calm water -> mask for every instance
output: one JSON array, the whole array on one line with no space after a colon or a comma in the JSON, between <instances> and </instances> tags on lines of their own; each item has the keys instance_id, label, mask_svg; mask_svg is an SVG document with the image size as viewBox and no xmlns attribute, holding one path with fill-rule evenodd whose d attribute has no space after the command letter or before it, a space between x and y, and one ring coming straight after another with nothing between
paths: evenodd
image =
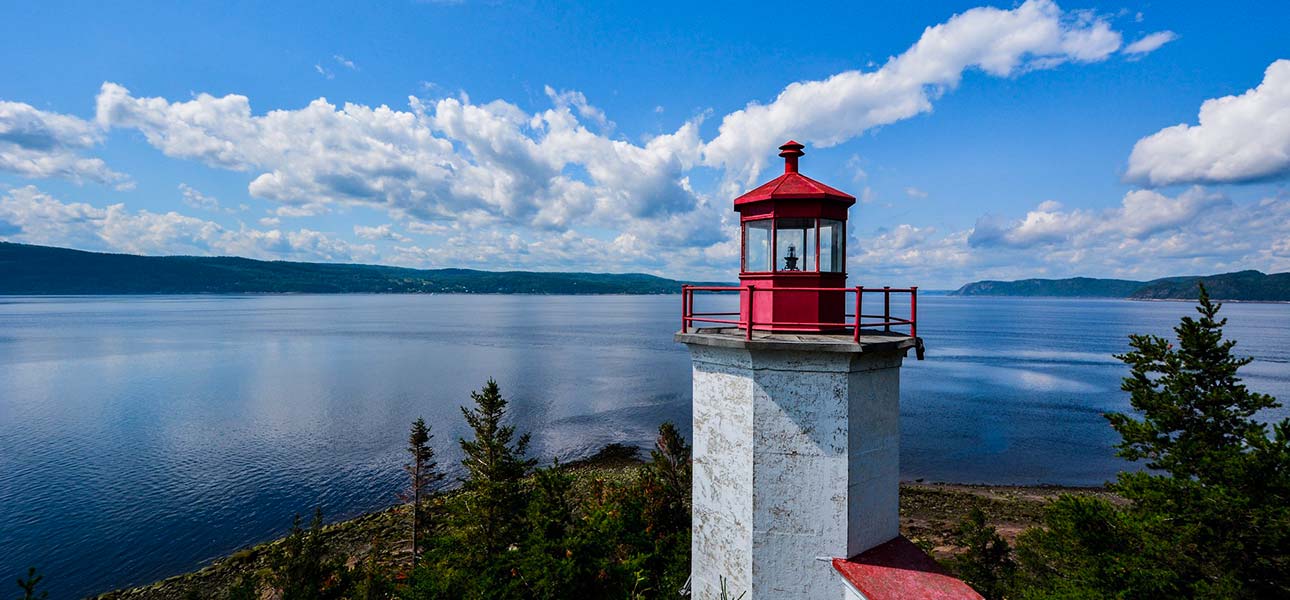
<instances>
[{"instance_id":1,"label":"calm water","mask_svg":"<svg viewBox=\"0 0 1290 600\"><path fill-rule=\"evenodd\" d=\"M401 483L402 448L410 420L422 415L432 424L441 464L453 463L464 427L457 408L491 375L512 401L517 424L534 434L534 452L542 457L582 455L609 442L648 444L658 423L671 418L689 429L689 355L670 339L678 325L679 297L359 296L0 298L0 582L11 581L31 563L46 572L51 596L65 597L155 580L284 532L293 513L321 505L331 519L346 517L391 504ZM1127 408L1117 383L1126 370L1109 355L1125 350L1128 332L1167 333L1188 304L1112 301L925 297L920 306L928 360L907 362L903 377L903 477L962 482L1098 484L1122 467L1111 454L1114 435L1099 413ZM1259 359L1243 371L1251 387L1290 400L1290 305L1232 304L1224 308L1239 351Z\"/></svg>"}]
</instances>

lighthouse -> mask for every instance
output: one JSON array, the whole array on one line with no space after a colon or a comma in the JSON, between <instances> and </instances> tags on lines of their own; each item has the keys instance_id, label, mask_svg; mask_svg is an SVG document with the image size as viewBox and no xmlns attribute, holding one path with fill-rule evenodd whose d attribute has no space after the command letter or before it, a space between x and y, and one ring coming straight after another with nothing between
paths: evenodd
<instances>
[{"instance_id":1,"label":"lighthouse","mask_svg":"<svg viewBox=\"0 0 1290 600\"><path fill-rule=\"evenodd\" d=\"M898 554L908 550L899 536L899 399L901 363L911 349L921 359L923 347L917 332L917 288L849 286L847 281L864 282L864 273L847 273L846 220L856 198L799 173L804 146L791 140L780 147L784 173L733 200L739 217L741 261L738 286L683 286L681 330L674 337L691 352L693 379L693 519L691 589L694 598L718 598L722 587L747 599L839 599L844 590L864 599L866 582L852 581L856 573L876 573L857 559L872 550Z\"/></svg>"}]
</instances>

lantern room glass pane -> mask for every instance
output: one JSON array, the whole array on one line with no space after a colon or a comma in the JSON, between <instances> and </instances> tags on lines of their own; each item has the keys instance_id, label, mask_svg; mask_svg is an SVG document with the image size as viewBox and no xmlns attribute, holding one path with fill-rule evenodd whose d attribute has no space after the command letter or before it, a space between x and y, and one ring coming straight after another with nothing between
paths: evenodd
<instances>
[{"instance_id":1,"label":"lantern room glass pane","mask_svg":"<svg viewBox=\"0 0 1290 600\"><path fill-rule=\"evenodd\" d=\"M748 272L762 272L772 270L770 249L771 243L771 219L746 221L744 239L744 270Z\"/></svg>"},{"instance_id":2,"label":"lantern room glass pane","mask_svg":"<svg viewBox=\"0 0 1290 600\"><path fill-rule=\"evenodd\" d=\"M844 263L844 251L845 225L843 221L824 219L820 219L820 272L842 272Z\"/></svg>"},{"instance_id":3,"label":"lantern room glass pane","mask_svg":"<svg viewBox=\"0 0 1290 600\"><path fill-rule=\"evenodd\" d=\"M776 270L783 271L815 271L815 219L776 219Z\"/></svg>"}]
</instances>

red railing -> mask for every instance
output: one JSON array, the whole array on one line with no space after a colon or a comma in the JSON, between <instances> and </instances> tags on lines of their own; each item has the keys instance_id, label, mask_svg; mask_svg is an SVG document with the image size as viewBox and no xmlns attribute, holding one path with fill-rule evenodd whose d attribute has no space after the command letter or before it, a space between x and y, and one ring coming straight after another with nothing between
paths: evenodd
<instances>
[{"instance_id":1,"label":"red railing","mask_svg":"<svg viewBox=\"0 0 1290 600\"><path fill-rule=\"evenodd\" d=\"M882 287L878 288L860 286L844 288L777 288L702 286L682 285L682 332L688 332L695 322L732 325L744 330L746 339L751 339L753 329L770 330L803 327L833 328L850 330L854 341L858 342L862 330L881 328L885 332L891 332L893 327L908 327L908 335L917 338L917 287L901 288ZM777 292L840 292L854 295L853 312L843 314L843 322L791 322L754 320L753 301L758 295ZM694 292L711 293L739 292L741 311L746 307L746 312L694 312ZM909 318L891 316L891 294L909 294ZM864 294L882 294L883 314L863 314Z\"/></svg>"}]
</instances>

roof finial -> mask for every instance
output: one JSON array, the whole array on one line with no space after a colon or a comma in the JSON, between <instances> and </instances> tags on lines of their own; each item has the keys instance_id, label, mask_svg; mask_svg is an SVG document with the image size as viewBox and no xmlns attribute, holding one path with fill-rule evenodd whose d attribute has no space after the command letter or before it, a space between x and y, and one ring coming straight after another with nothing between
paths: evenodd
<instances>
[{"instance_id":1,"label":"roof finial","mask_svg":"<svg viewBox=\"0 0 1290 600\"><path fill-rule=\"evenodd\" d=\"M792 140L790 140L778 148L782 151L778 155L785 158L785 173L798 173L798 161L800 156L804 155L803 149L804 145Z\"/></svg>"}]
</instances>

